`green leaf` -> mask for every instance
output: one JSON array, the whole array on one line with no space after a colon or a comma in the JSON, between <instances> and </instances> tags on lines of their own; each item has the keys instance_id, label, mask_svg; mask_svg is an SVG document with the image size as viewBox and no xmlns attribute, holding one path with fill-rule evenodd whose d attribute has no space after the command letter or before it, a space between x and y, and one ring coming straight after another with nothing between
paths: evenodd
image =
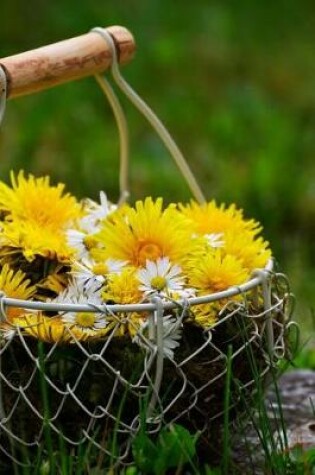
<instances>
[{"instance_id":1,"label":"green leaf","mask_svg":"<svg viewBox=\"0 0 315 475\"><path fill-rule=\"evenodd\" d=\"M154 464L154 473L157 475L163 474L168 469L174 467L179 467L190 461L194 456L196 452L196 437L191 435L185 428L179 425L173 425L169 428L165 428L160 432L157 445L159 455Z\"/></svg>"},{"instance_id":2,"label":"green leaf","mask_svg":"<svg viewBox=\"0 0 315 475\"><path fill-rule=\"evenodd\" d=\"M132 445L132 449L134 460L138 468L146 473L152 473L152 469L154 460L158 457L158 450L156 446L146 434L144 431L141 431L135 438Z\"/></svg>"}]
</instances>

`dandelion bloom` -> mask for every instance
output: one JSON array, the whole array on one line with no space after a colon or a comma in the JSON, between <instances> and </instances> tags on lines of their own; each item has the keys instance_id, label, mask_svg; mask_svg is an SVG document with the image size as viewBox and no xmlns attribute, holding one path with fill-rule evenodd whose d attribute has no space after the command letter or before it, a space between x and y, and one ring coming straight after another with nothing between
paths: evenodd
<instances>
[{"instance_id":1,"label":"dandelion bloom","mask_svg":"<svg viewBox=\"0 0 315 475\"><path fill-rule=\"evenodd\" d=\"M136 267L143 267L147 260L155 261L159 258L168 257L171 262L179 264L186 259L187 255L192 252L196 246L196 242L191 239L191 231L184 216L177 211L174 205L170 205L164 210L162 209L163 201L159 197L155 202L150 198L146 198L145 201L137 201L135 208L127 207L124 213L119 213L110 221L105 221L102 229L99 235L99 239L105 250L105 255L117 259L123 260Z\"/></svg>"}]
</instances>

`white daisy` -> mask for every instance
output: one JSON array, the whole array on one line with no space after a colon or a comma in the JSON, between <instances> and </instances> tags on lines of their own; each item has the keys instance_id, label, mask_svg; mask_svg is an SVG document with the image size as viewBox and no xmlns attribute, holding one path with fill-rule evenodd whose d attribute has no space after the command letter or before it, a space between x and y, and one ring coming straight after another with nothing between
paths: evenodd
<instances>
[{"instance_id":1,"label":"white daisy","mask_svg":"<svg viewBox=\"0 0 315 475\"><path fill-rule=\"evenodd\" d=\"M53 300L50 302L57 303L86 304L91 305L91 312L74 312L76 311L64 312L62 315L62 321L66 324L77 327L82 330L91 330L96 331L105 328L108 322L107 322L105 314L97 311L97 307L101 305L102 303L101 297L95 289L90 289L89 293L84 288L79 285L77 281L73 281L66 289Z\"/></svg>"},{"instance_id":2,"label":"white daisy","mask_svg":"<svg viewBox=\"0 0 315 475\"><path fill-rule=\"evenodd\" d=\"M117 274L121 272L122 268L126 265L126 261L117 260L109 258L102 262L96 262L92 260L84 259L80 262L75 262L72 267L73 269L71 273L75 278L79 285L83 287L87 292L91 289L100 288L106 279L106 275L111 273Z\"/></svg>"},{"instance_id":3,"label":"white daisy","mask_svg":"<svg viewBox=\"0 0 315 475\"><path fill-rule=\"evenodd\" d=\"M164 358L174 359L174 350L180 346L180 340L182 336L182 321L177 319L171 315L163 317L163 350ZM137 334L133 339L133 342L144 348L148 348L148 344L145 342L149 340L152 344L156 344L156 341L149 339L148 330L149 325L149 321L147 320L143 323L142 323Z\"/></svg>"},{"instance_id":4,"label":"white daisy","mask_svg":"<svg viewBox=\"0 0 315 475\"><path fill-rule=\"evenodd\" d=\"M75 229L70 229L66 231L67 241L68 245L75 250L79 259L88 258L89 256L89 251L93 248L97 247L98 243L93 234L88 234L83 231Z\"/></svg>"},{"instance_id":5,"label":"white daisy","mask_svg":"<svg viewBox=\"0 0 315 475\"><path fill-rule=\"evenodd\" d=\"M99 227L95 224L95 220L88 215L85 216L80 220L79 224L80 228L84 233L91 234L97 233L99 231Z\"/></svg>"},{"instance_id":6,"label":"white daisy","mask_svg":"<svg viewBox=\"0 0 315 475\"><path fill-rule=\"evenodd\" d=\"M222 241L223 233L211 233L209 234L205 234L205 238L206 238L209 245L213 248L218 248L223 247L225 243L223 239Z\"/></svg>"},{"instance_id":7,"label":"white daisy","mask_svg":"<svg viewBox=\"0 0 315 475\"><path fill-rule=\"evenodd\" d=\"M86 215L81 219L80 224L82 229L90 233L96 233L99 229L99 223L103 220L107 218L112 212L116 211L117 206L108 201L105 193L102 190L100 193L100 204L99 204L92 200L88 199L86 201Z\"/></svg>"},{"instance_id":8,"label":"white daisy","mask_svg":"<svg viewBox=\"0 0 315 475\"><path fill-rule=\"evenodd\" d=\"M65 313L62 317L62 321L67 325L74 326L81 330L85 331L90 330L95 331L104 329L108 323L104 314L90 311L92 312L69 312Z\"/></svg>"},{"instance_id":9,"label":"white daisy","mask_svg":"<svg viewBox=\"0 0 315 475\"><path fill-rule=\"evenodd\" d=\"M198 291L194 288L183 288L183 289L177 292L172 292L171 296L173 300L183 299L187 299L196 297L196 292Z\"/></svg>"},{"instance_id":10,"label":"white daisy","mask_svg":"<svg viewBox=\"0 0 315 475\"><path fill-rule=\"evenodd\" d=\"M182 271L180 266L171 264L168 257L158 258L158 261L151 261L147 260L145 268L140 269L137 273L137 276L141 284L138 288L147 295L151 295L157 293L162 296L169 295L173 293L180 295L183 290L184 283L184 279L181 275Z\"/></svg>"},{"instance_id":11,"label":"white daisy","mask_svg":"<svg viewBox=\"0 0 315 475\"><path fill-rule=\"evenodd\" d=\"M100 294L99 289L94 288L90 288L88 292L77 280L73 280L66 289L62 291L59 295L50 301L52 303L58 303L83 304L90 303L93 305L100 305L103 303Z\"/></svg>"}]
</instances>

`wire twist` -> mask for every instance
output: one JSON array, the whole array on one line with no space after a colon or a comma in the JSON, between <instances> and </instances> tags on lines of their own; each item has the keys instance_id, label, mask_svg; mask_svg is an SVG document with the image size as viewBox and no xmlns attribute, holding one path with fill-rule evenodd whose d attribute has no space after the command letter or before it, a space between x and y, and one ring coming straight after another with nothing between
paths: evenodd
<instances>
[{"instance_id":1,"label":"wire twist","mask_svg":"<svg viewBox=\"0 0 315 475\"><path fill-rule=\"evenodd\" d=\"M7 77L4 69L2 65L0 65L0 127L1 125L5 114L7 95Z\"/></svg>"}]
</instances>

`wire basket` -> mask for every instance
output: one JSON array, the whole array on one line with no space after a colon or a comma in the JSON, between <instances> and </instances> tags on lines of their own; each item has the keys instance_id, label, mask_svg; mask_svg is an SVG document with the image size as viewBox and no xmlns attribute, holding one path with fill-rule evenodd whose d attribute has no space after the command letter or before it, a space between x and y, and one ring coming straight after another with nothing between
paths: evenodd
<instances>
[{"instance_id":1,"label":"wire basket","mask_svg":"<svg viewBox=\"0 0 315 475\"><path fill-rule=\"evenodd\" d=\"M15 463L22 466L32 465L32 456L48 439L55 448L63 444L71 450L77 450L86 442L95 452L107 455L116 466L129 463L131 446L142 427L153 437L163 428L179 422L192 431L200 431L200 453L211 455L218 447L218 434L213 437L225 410L224 395L228 368L232 369L231 398L229 404L232 419L241 399L254 391L259 380L265 381L271 369L275 369L288 350L288 331L292 324L291 319L293 299L286 276L275 271L272 259L264 269L257 269L250 280L238 286L204 296L177 300L165 299L155 295L145 303L117 305L101 304L50 303L37 301L23 301L0 295L2 330L0 337L0 443L1 458L0 468ZM7 309L12 307L45 312L96 312L113 323L105 338L83 342L68 327L62 335L62 342L71 341L71 346L50 341L50 329L40 322L44 342L33 338L18 326L7 326ZM112 48L112 70L115 81L154 126L179 166L197 200L203 202L203 196L179 150L154 114L122 79L118 70L115 46L110 36L100 29L95 29ZM98 75L98 81L113 107L121 137L121 203L127 196L127 161L128 155L126 123L118 101L106 80ZM206 328L194 324L191 316L196 305L218 303L218 320ZM121 325L134 327L133 318L134 313L143 315L146 322L141 331L135 327L133 337L116 335ZM167 341L170 332L179 334L176 343Z\"/></svg>"}]
</instances>

